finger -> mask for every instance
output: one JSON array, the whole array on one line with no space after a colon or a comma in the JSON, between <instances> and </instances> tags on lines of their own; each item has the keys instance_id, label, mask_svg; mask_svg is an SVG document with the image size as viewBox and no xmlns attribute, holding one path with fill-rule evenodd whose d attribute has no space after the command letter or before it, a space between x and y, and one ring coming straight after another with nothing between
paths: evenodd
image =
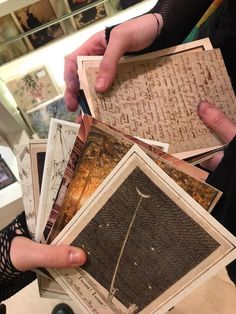
<instances>
[{"instance_id":1,"label":"finger","mask_svg":"<svg viewBox=\"0 0 236 314\"><path fill-rule=\"evenodd\" d=\"M77 110L78 108L78 93L71 92L67 87L66 90L64 94L64 98L66 106L68 110L73 112Z\"/></svg>"},{"instance_id":2,"label":"finger","mask_svg":"<svg viewBox=\"0 0 236 314\"><path fill-rule=\"evenodd\" d=\"M112 30L110 37L108 44L102 60L100 63L98 74L95 86L96 91L101 93L106 91L111 85L116 75L117 67L120 59L127 50L128 50L129 42L125 35L121 36L120 29L117 27Z\"/></svg>"},{"instance_id":3,"label":"finger","mask_svg":"<svg viewBox=\"0 0 236 314\"><path fill-rule=\"evenodd\" d=\"M74 247L66 245L60 245L56 246L37 243L27 238L23 237L15 237L12 242L11 247L10 254L11 260L13 264L18 270L23 271L40 267L66 268L80 266L86 262L86 253L81 249Z\"/></svg>"},{"instance_id":4,"label":"finger","mask_svg":"<svg viewBox=\"0 0 236 314\"><path fill-rule=\"evenodd\" d=\"M76 57L74 53L69 56L65 58L64 71L64 80L69 91L74 93L78 93L80 88L79 83L79 81L77 73L77 68Z\"/></svg>"},{"instance_id":5,"label":"finger","mask_svg":"<svg viewBox=\"0 0 236 314\"><path fill-rule=\"evenodd\" d=\"M204 168L210 171L214 171L215 169L218 165L222 159L224 154L223 152L218 152L216 155L208 160L201 162L200 165Z\"/></svg>"},{"instance_id":6,"label":"finger","mask_svg":"<svg viewBox=\"0 0 236 314\"><path fill-rule=\"evenodd\" d=\"M198 112L199 116L205 124L215 132L224 142L228 143L232 140L236 133L236 124L233 123L230 119L225 116L225 114L214 105L206 101L202 102L198 105Z\"/></svg>"}]
</instances>

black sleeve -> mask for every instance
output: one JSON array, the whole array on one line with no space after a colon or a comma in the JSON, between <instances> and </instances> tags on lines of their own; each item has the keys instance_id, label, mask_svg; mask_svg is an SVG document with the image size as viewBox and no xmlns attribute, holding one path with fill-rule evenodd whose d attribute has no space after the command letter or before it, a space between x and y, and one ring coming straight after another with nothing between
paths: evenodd
<instances>
[{"instance_id":1,"label":"black sleeve","mask_svg":"<svg viewBox=\"0 0 236 314\"><path fill-rule=\"evenodd\" d=\"M213 1L214 0L159 0L152 10L150 12L154 13L158 13L162 16L164 24L160 37L156 40L153 46L154 50L160 49L176 45L182 43L182 42L190 32L206 11Z\"/></svg>"},{"instance_id":2,"label":"black sleeve","mask_svg":"<svg viewBox=\"0 0 236 314\"><path fill-rule=\"evenodd\" d=\"M228 147L221 162L212 174L208 177L207 182L217 188L223 192L223 194L218 202L212 211L212 215L236 237L236 136L231 142ZM230 278L236 285L236 260L227 266L227 270Z\"/></svg>"},{"instance_id":3,"label":"black sleeve","mask_svg":"<svg viewBox=\"0 0 236 314\"><path fill-rule=\"evenodd\" d=\"M152 13L158 13L162 16L164 24L161 34L158 39L156 38L152 45L141 51L140 53L153 51L165 48L179 44L183 43L182 42L199 20L214 0L159 0L155 6L148 12L145 14ZM109 39L110 33L115 26L106 28L106 37L108 41Z\"/></svg>"},{"instance_id":4,"label":"black sleeve","mask_svg":"<svg viewBox=\"0 0 236 314\"><path fill-rule=\"evenodd\" d=\"M17 292L30 283L36 278L36 274L30 271L22 272L17 270L12 263L10 257L10 251L11 243L15 236L24 236L30 238L26 223L24 211L18 217L2 230L0 232L0 302L10 297Z\"/></svg>"}]
</instances>

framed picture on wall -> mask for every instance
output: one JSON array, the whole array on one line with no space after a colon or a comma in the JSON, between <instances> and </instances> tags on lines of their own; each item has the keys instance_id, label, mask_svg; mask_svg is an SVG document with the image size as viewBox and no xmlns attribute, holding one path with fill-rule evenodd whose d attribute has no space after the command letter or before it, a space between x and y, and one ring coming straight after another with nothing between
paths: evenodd
<instances>
[{"instance_id":1,"label":"framed picture on wall","mask_svg":"<svg viewBox=\"0 0 236 314\"><path fill-rule=\"evenodd\" d=\"M17 181L14 175L9 167L5 161L0 154L0 190L8 186Z\"/></svg>"},{"instance_id":2,"label":"framed picture on wall","mask_svg":"<svg viewBox=\"0 0 236 314\"><path fill-rule=\"evenodd\" d=\"M5 83L12 94L18 106L21 110L25 112L37 106L42 103L54 98L59 94L56 87L46 68L45 67L41 67L25 74L25 75L16 78Z\"/></svg>"},{"instance_id":3,"label":"framed picture on wall","mask_svg":"<svg viewBox=\"0 0 236 314\"><path fill-rule=\"evenodd\" d=\"M23 39L20 39L12 43L0 47L0 65L12 60L16 58L21 56L29 51L29 49L27 45ZM0 44L7 40L11 39L20 34L20 31L14 21L14 20L10 14L0 17Z\"/></svg>"},{"instance_id":4,"label":"framed picture on wall","mask_svg":"<svg viewBox=\"0 0 236 314\"><path fill-rule=\"evenodd\" d=\"M14 12L15 15L23 31L26 32L41 26L48 22L56 19L57 17L53 9L49 0L41 0ZM36 32L29 36L29 40L34 48L37 48L65 34L64 33L59 23L53 25Z\"/></svg>"},{"instance_id":5,"label":"framed picture on wall","mask_svg":"<svg viewBox=\"0 0 236 314\"><path fill-rule=\"evenodd\" d=\"M75 15L74 18L77 28L79 29L103 18L107 16L106 10L103 2L91 8L85 10ZM95 0L89 0L85 1L75 0L68 0L69 8L70 6L71 11L73 11L84 8L84 9L89 5L97 1Z\"/></svg>"}]
</instances>

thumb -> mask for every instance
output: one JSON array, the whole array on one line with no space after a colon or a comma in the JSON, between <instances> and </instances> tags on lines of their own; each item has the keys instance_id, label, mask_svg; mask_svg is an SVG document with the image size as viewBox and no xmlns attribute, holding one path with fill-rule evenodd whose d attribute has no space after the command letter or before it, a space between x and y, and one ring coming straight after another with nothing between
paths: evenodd
<instances>
[{"instance_id":1,"label":"thumb","mask_svg":"<svg viewBox=\"0 0 236 314\"><path fill-rule=\"evenodd\" d=\"M102 59L99 67L97 79L95 85L95 90L98 92L102 93L106 91L111 86L114 79L116 75L117 67L120 59L127 50L129 45L129 43L124 35L122 39L117 32L119 32L119 28L114 28L111 33L108 45L107 46L106 50Z\"/></svg>"},{"instance_id":2,"label":"thumb","mask_svg":"<svg viewBox=\"0 0 236 314\"><path fill-rule=\"evenodd\" d=\"M226 115L213 104L206 101L202 101L198 106L198 114L202 121L220 137L225 143L229 143L234 137L236 133L236 124L231 121Z\"/></svg>"},{"instance_id":3,"label":"thumb","mask_svg":"<svg viewBox=\"0 0 236 314\"><path fill-rule=\"evenodd\" d=\"M80 266L86 262L86 253L82 249L67 245L59 245L57 246L53 245L41 244L24 237L15 237L12 241L10 253L10 257L12 262L17 270L24 271L40 267L57 268L64 268Z\"/></svg>"}]
</instances>

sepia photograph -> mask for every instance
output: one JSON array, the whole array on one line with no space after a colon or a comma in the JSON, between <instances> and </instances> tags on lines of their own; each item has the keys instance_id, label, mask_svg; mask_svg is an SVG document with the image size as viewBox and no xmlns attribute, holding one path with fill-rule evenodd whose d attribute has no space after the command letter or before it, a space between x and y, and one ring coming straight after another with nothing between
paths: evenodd
<instances>
[{"instance_id":1,"label":"sepia photograph","mask_svg":"<svg viewBox=\"0 0 236 314\"><path fill-rule=\"evenodd\" d=\"M74 18L76 24L78 29L82 28L99 20L106 17L107 15L105 7L103 3L102 3L90 8L89 8L75 15ZM69 0L68 3L70 7L71 10L73 11L81 9L85 9L86 7L94 2L96 2L96 0L81 1L73 0Z\"/></svg>"},{"instance_id":2,"label":"sepia photograph","mask_svg":"<svg viewBox=\"0 0 236 314\"><path fill-rule=\"evenodd\" d=\"M25 54L29 51L28 47L23 38L18 40L12 43L0 47L0 65L1 65ZM11 15L9 14L4 16L0 17L0 44L10 39L15 37L20 34L20 31L14 21Z\"/></svg>"},{"instance_id":3,"label":"sepia photograph","mask_svg":"<svg viewBox=\"0 0 236 314\"><path fill-rule=\"evenodd\" d=\"M9 167L5 161L0 154L0 190L8 186L17 181L14 175Z\"/></svg>"},{"instance_id":4,"label":"sepia photograph","mask_svg":"<svg viewBox=\"0 0 236 314\"><path fill-rule=\"evenodd\" d=\"M74 11L84 8L89 5L96 2L98 0L68 0L69 8L70 6L71 11Z\"/></svg>"},{"instance_id":5,"label":"sepia photograph","mask_svg":"<svg viewBox=\"0 0 236 314\"><path fill-rule=\"evenodd\" d=\"M26 32L34 29L38 27L42 26L46 23L54 20L57 18L49 0L41 0L28 6L14 12L15 15L20 24L23 31ZM63 35L64 33L59 23L50 26L42 29L29 36L29 40L34 48L37 48Z\"/></svg>"}]
</instances>

